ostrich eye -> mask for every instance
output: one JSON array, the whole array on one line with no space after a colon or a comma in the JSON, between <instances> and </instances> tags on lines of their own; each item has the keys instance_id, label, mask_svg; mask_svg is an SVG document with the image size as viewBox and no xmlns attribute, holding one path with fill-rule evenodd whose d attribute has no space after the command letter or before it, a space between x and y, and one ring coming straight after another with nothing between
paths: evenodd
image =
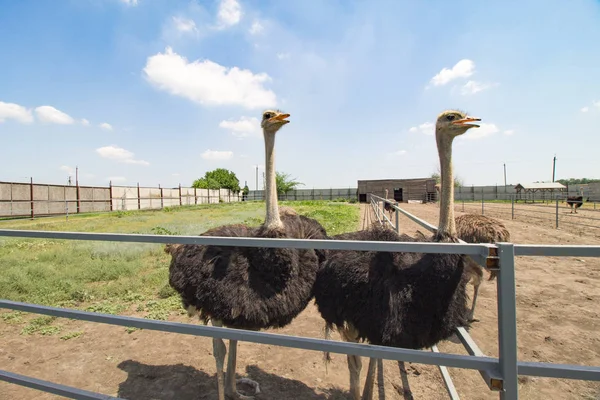
<instances>
[{"instance_id":1,"label":"ostrich eye","mask_svg":"<svg viewBox=\"0 0 600 400\"><path fill-rule=\"evenodd\" d=\"M455 116L453 115L448 115L447 118L448 121L453 121L455 118Z\"/></svg>"},{"instance_id":2,"label":"ostrich eye","mask_svg":"<svg viewBox=\"0 0 600 400\"><path fill-rule=\"evenodd\" d=\"M271 118L271 114L269 113L267 113L263 116L267 119L270 119Z\"/></svg>"}]
</instances>

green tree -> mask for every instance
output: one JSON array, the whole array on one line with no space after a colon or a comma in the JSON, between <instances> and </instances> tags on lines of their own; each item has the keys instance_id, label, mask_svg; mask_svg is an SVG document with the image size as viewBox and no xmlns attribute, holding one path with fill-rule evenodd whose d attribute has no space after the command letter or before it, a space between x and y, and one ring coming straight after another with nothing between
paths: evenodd
<instances>
[{"instance_id":1,"label":"green tree","mask_svg":"<svg viewBox=\"0 0 600 400\"><path fill-rule=\"evenodd\" d=\"M600 179L586 178L571 178L567 179L560 179L555 181L558 182L564 185L568 185L585 184L600 182Z\"/></svg>"},{"instance_id":2,"label":"green tree","mask_svg":"<svg viewBox=\"0 0 600 400\"><path fill-rule=\"evenodd\" d=\"M430 178L435 179L436 183L436 184L440 184L441 180L441 176L439 172L439 166L438 168L438 172L435 172L430 175ZM459 176L455 176L454 179L454 188L463 186L463 182L461 178Z\"/></svg>"},{"instance_id":3,"label":"green tree","mask_svg":"<svg viewBox=\"0 0 600 400\"><path fill-rule=\"evenodd\" d=\"M292 190L296 190L297 187L304 184L298 181L294 178L291 178L289 174L277 171L276 174L276 185L278 194L285 194Z\"/></svg>"},{"instance_id":4,"label":"green tree","mask_svg":"<svg viewBox=\"0 0 600 400\"><path fill-rule=\"evenodd\" d=\"M206 189L217 189L221 188L228 189L237 194L240 190L239 181L235 173L223 168L218 168L214 170L206 172L204 177L197 179L193 182L192 187Z\"/></svg>"}]
</instances>

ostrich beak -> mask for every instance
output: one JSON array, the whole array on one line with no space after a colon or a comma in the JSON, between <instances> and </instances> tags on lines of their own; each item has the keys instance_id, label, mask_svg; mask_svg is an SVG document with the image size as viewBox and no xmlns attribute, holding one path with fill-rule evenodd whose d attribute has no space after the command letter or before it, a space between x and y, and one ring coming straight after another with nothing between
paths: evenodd
<instances>
[{"instance_id":1,"label":"ostrich beak","mask_svg":"<svg viewBox=\"0 0 600 400\"><path fill-rule=\"evenodd\" d=\"M472 117L468 116L468 117L458 120L453 121L452 124L456 125L474 127L479 127L479 125L475 124L471 124L468 122L481 121L481 119L479 118Z\"/></svg>"},{"instance_id":2,"label":"ostrich beak","mask_svg":"<svg viewBox=\"0 0 600 400\"><path fill-rule=\"evenodd\" d=\"M276 116L275 116L270 119L270 122L283 122L287 123L291 122L285 119L291 115L289 114L280 114Z\"/></svg>"}]
</instances>

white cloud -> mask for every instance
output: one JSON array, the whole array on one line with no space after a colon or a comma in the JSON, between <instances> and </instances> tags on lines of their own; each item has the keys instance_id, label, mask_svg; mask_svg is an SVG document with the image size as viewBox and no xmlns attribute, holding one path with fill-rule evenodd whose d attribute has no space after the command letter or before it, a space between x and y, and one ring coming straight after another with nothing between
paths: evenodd
<instances>
[{"instance_id":1,"label":"white cloud","mask_svg":"<svg viewBox=\"0 0 600 400\"><path fill-rule=\"evenodd\" d=\"M411 127L408 132L414 133L419 132L428 135L433 135L435 132L435 126L433 123L429 122L424 122L426 123L421 124L417 127Z\"/></svg>"},{"instance_id":2,"label":"white cloud","mask_svg":"<svg viewBox=\"0 0 600 400\"><path fill-rule=\"evenodd\" d=\"M19 122L28 124L33 122L33 118L31 110L29 110L22 106L14 103L7 103L0 101L0 123L2 123L9 119L13 119Z\"/></svg>"},{"instance_id":3,"label":"white cloud","mask_svg":"<svg viewBox=\"0 0 600 400\"><path fill-rule=\"evenodd\" d=\"M475 94L475 93L500 85L497 83L491 83L479 82L470 80L466 84L462 86L461 90L461 94L464 95Z\"/></svg>"},{"instance_id":4,"label":"white cloud","mask_svg":"<svg viewBox=\"0 0 600 400\"><path fill-rule=\"evenodd\" d=\"M173 24L174 24L177 31L184 33L198 33L198 29L194 21L190 19L182 18L173 16L172 18Z\"/></svg>"},{"instance_id":5,"label":"white cloud","mask_svg":"<svg viewBox=\"0 0 600 400\"><path fill-rule=\"evenodd\" d=\"M238 157L243 158L248 158L249 156L245 154L242 154Z\"/></svg>"},{"instance_id":6,"label":"white cloud","mask_svg":"<svg viewBox=\"0 0 600 400\"><path fill-rule=\"evenodd\" d=\"M60 170L68 173L68 175L73 175L75 173L75 169L69 166L64 165L58 168L60 169Z\"/></svg>"},{"instance_id":7,"label":"white cloud","mask_svg":"<svg viewBox=\"0 0 600 400\"><path fill-rule=\"evenodd\" d=\"M595 107L600 108L600 101L594 101L593 104Z\"/></svg>"},{"instance_id":8,"label":"white cloud","mask_svg":"<svg viewBox=\"0 0 600 400\"><path fill-rule=\"evenodd\" d=\"M264 26L257 20L255 20L252 24L249 30L249 32L251 35L255 35L260 33L264 31Z\"/></svg>"},{"instance_id":9,"label":"white cloud","mask_svg":"<svg viewBox=\"0 0 600 400\"><path fill-rule=\"evenodd\" d=\"M172 176L174 177L178 177L181 175L178 173L172 173Z\"/></svg>"},{"instance_id":10,"label":"white cloud","mask_svg":"<svg viewBox=\"0 0 600 400\"><path fill-rule=\"evenodd\" d=\"M389 153L390 155L395 156L401 156L407 154L407 151L405 150L400 150L393 152Z\"/></svg>"},{"instance_id":11,"label":"white cloud","mask_svg":"<svg viewBox=\"0 0 600 400\"><path fill-rule=\"evenodd\" d=\"M233 152L229 151L214 151L209 149L204 152L201 155L202 158L208 160L228 160L232 158L233 156Z\"/></svg>"},{"instance_id":12,"label":"white cloud","mask_svg":"<svg viewBox=\"0 0 600 400\"><path fill-rule=\"evenodd\" d=\"M72 124L76 121L72 117L65 113L51 106L41 106L34 109L38 119L42 122L60 124Z\"/></svg>"},{"instance_id":13,"label":"white cloud","mask_svg":"<svg viewBox=\"0 0 600 400\"><path fill-rule=\"evenodd\" d=\"M219 127L225 129L231 130L231 134L239 138L248 137L261 137L261 132L260 121L254 117L249 117L243 116L238 120L224 120L219 123Z\"/></svg>"},{"instance_id":14,"label":"white cloud","mask_svg":"<svg viewBox=\"0 0 600 400\"><path fill-rule=\"evenodd\" d=\"M290 58L290 53L277 53L277 57L279 60L288 59Z\"/></svg>"},{"instance_id":15,"label":"white cloud","mask_svg":"<svg viewBox=\"0 0 600 400\"><path fill-rule=\"evenodd\" d=\"M238 24L240 22L242 15L242 11L241 6L237 0L221 0L218 11L217 16L218 25L217 28L222 29Z\"/></svg>"},{"instance_id":16,"label":"white cloud","mask_svg":"<svg viewBox=\"0 0 600 400\"><path fill-rule=\"evenodd\" d=\"M263 84L272 79L265 73L254 74L249 70L236 67L228 68L208 60L190 62L185 58L174 52L171 47L167 47L164 53L159 53L149 57L143 71L148 81L160 89L188 99L203 105L238 105L251 109L272 107L276 105L276 96L274 92L264 88Z\"/></svg>"},{"instance_id":17,"label":"white cloud","mask_svg":"<svg viewBox=\"0 0 600 400\"><path fill-rule=\"evenodd\" d=\"M480 127L478 128L473 128L469 129L466 133L460 136L459 138L468 139L474 140L483 138L494 134L499 132L499 128L495 124L487 123L479 123Z\"/></svg>"},{"instance_id":18,"label":"white cloud","mask_svg":"<svg viewBox=\"0 0 600 400\"><path fill-rule=\"evenodd\" d=\"M126 181L126 178L121 176L114 176L110 177L107 177L106 179L111 182L122 182Z\"/></svg>"},{"instance_id":19,"label":"white cloud","mask_svg":"<svg viewBox=\"0 0 600 400\"><path fill-rule=\"evenodd\" d=\"M460 78L465 78L470 76L474 73L475 65L473 61L467 59L463 59L458 62L450 69L444 68L437 74L431 79L430 83L435 86L439 86L444 85L455 79Z\"/></svg>"},{"instance_id":20,"label":"white cloud","mask_svg":"<svg viewBox=\"0 0 600 400\"><path fill-rule=\"evenodd\" d=\"M90 123L87 119L83 118L85 119L81 119L81 121L80 121L82 125L87 126L91 125L90 124Z\"/></svg>"},{"instance_id":21,"label":"white cloud","mask_svg":"<svg viewBox=\"0 0 600 400\"><path fill-rule=\"evenodd\" d=\"M582 110L579 110L583 113L585 113L589 111L589 107L587 106L584 107L580 109Z\"/></svg>"},{"instance_id":22,"label":"white cloud","mask_svg":"<svg viewBox=\"0 0 600 400\"><path fill-rule=\"evenodd\" d=\"M105 122L99 125L102 129L103 129L111 131L113 130L113 128L111 124Z\"/></svg>"},{"instance_id":23,"label":"white cloud","mask_svg":"<svg viewBox=\"0 0 600 400\"><path fill-rule=\"evenodd\" d=\"M125 149L112 145L111 146L107 146L96 149L96 151L101 157L111 159L120 162L128 164L135 164L147 166L151 164L147 161L134 159L134 155L135 154Z\"/></svg>"},{"instance_id":24,"label":"white cloud","mask_svg":"<svg viewBox=\"0 0 600 400\"><path fill-rule=\"evenodd\" d=\"M123 3L129 6L137 6L138 4L138 0L119 0Z\"/></svg>"},{"instance_id":25,"label":"white cloud","mask_svg":"<svg viewBox=\"0 0 600 400\"><path fill-rule=\"evenodd\" d=\"M505 130L503 133L506 135L510 136L514 135L515 131L513 130Z\"/></svg>"}]
</instances>

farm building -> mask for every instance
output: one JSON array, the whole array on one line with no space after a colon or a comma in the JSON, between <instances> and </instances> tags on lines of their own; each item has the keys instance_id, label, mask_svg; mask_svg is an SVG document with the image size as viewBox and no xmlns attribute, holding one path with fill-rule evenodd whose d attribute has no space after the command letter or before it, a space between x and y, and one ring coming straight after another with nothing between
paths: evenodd
<instances>
[{"instance_id":1,"label":"farm building","mask_svg":"<svg viewBox=\"0 0 600 400\"><path fill-rule=\"evenodd\" d=\"M385 189L388 189L388 198L400 202L416 201L427 202L436 200L435 179L429 178L416 178L412 179L393 179L371 180L358 180L358 197L359 202L368 202L367 194L370 193L381 197L385 197Z\"/></svg>"}]
</instances>

